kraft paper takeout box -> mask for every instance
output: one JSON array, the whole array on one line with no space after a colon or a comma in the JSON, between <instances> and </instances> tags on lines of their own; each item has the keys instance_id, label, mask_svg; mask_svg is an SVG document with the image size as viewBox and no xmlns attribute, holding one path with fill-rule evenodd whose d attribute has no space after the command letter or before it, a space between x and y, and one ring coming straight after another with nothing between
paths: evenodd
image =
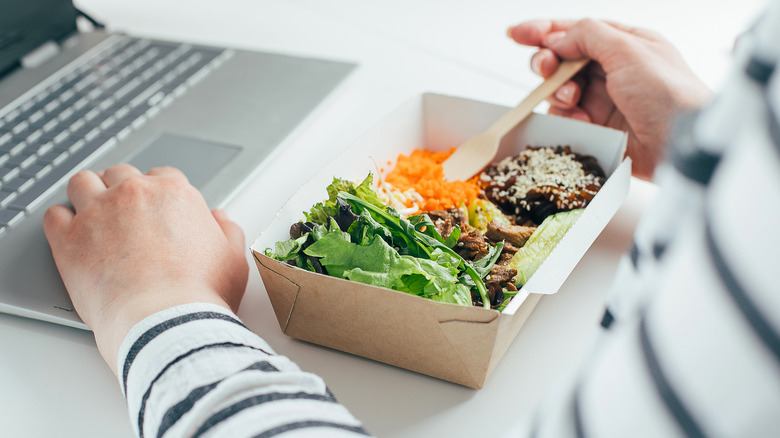
<instances>
[{"instance_id":1,"label":"kraft paper takeout box","mask_svg":"<svg viewBox=\"0 0 780 438\"><path fill-rule=\"evenodd\" d=\"M541 146L570 145L574 151L595 155L609 178L582 215L503 312L476 307L466 307L436 302L405 293L312 273L274 260L264 255L265 248L273 248L275 242L288 239L290 225L303 219L302 213L327 197L326 188L335 176L360 182L370 170L376 173L389 162L394 163L400 153L407 154L418 148L445 151L484 130L508 108L460 98L425 93L402 105L305 184L282 208L251 248L281 329L288 336L379 361L474 388L481 388L543 295L555 293L614 214L627 194L630 181L630 160L623 159L627 135L618 131L554 116L534 114L504 139L496 158L516 154L528 145Z\"/></svg>"}]
</instances>

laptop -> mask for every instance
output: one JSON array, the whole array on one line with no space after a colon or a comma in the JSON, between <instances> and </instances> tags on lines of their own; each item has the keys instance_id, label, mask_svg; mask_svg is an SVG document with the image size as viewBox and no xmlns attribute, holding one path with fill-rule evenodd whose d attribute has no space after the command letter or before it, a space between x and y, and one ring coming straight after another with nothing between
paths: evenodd
<instances>
[{"instance_id":1,"label":"laptop","mask_svg":"<svg viewBox=\"0 0 780 438\"><path fill-rule=\"evenodd\" d=\"M0 0L0 311L79 328L87 328L75 312L58 273L42 229L42 217L49 205L67 203L65 189L70 176L83 169L101 170L118 163L131 163L145 172L155 166L170 165L181 169L214 209L225 203L258 166L267 161L285 138L355 67L348 63L134 37L109 31L74 7L71 0ZM93 22L95 30L78 31L77 20Z\"/></svg>"}]
</instances>

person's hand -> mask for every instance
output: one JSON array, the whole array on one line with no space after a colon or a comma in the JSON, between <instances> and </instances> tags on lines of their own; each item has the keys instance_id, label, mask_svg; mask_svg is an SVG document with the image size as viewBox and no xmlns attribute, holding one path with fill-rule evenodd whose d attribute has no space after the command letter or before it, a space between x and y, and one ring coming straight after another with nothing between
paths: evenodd
<instances>
[{"instance_id":1,"label":"person's hand","mask_svg":"<svg viewBox=\"0 0 780 438\"><path fill-rule=\"evenodd\" d=\"M700 108L711 96L711 92L695 75L672 45L655 32L597 20L585 19L580 21L558 20L541 20L526 22L508 29L507 34L517 43L541 48L531 59L532 70L543 77L548 77L556 70L561 59L589 58L594 61L572 80L560 87L550 101L549 113L582 120L626 131L629 135L627 154L633 159L633 174L639 178L650 179L657 164L663 157L668 134L674 117L678 112Z\"/></svg>"},{"instance_id":2,"label":"person's hand","mask_svg":"<svg viewBox=\"0 0 780 438\"><path fill-rule=\"evenodd\" d=\"M249 268L244 253L244 236L242 230L220 210L210 211L204 199L179 170L168 167L152 169L146 176L130 165L118 165L99 173L83 170L70 180L67 192L75 211L58 204L46 210L43 226L58 268L78 314L93 331L100 351L107 363L114 371L119 346L130 328L144 318L158 311L181 304L196 302L214 303L236 311L246 288Z\"/></svg>"}]
</instances>

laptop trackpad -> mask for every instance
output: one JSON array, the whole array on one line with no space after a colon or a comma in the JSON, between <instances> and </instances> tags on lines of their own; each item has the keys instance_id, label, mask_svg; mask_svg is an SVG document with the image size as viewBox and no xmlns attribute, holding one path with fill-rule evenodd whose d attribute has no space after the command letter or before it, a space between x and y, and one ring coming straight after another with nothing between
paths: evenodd
<instances>
[{"instance_id":1,"label":"laptop trackpad","mask_svg":"<svg viewBox=\"0 0 780 438\"><path fill-rule=\"evenodd\" d=\"M133 165L144 173L148 172L151 168L163 166L171 166L180 169L187 177L193 186L200 189L225 165L240 152L241 147L216 143L205 140L185 137L167 133L163 133L155 139L129 160L129 164Z\"/></svg>"}]
</instances>

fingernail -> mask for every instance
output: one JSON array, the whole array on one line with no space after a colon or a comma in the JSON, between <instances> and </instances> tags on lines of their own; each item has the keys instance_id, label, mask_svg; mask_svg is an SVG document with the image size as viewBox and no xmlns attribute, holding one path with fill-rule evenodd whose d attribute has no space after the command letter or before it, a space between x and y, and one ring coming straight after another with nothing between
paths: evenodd
<instances>
[{"instance_id":1,"label":"fingernail","mask_svg":"<svg viewBox=\"0 0 780 438\"><path fill-rule=\"evenodd\" d=\"M562 86L556 91L555 96L559 100L568 104L572 103L573 93L570 86Z\"/></svg>"},{"instance_id":2,"label":"fingernail","mask_svg":"<svg viewBox=\"0 0 780 438\"><path fill-rule=\"evenodd\" d=\"M543 42L544 45L549 47L550 46L554 45L559 42L564 38L565 34L565 32L554 32L546 36Z\"/></svg>"},{"instance_id":3,"label":"fingernail","mask_svg":"<svg viewBox=\"0 0 780 438\"><path fill-rule=\"evenodd\" d=\"M542 60L538 53L532 57L531 63L531 67L533 72L539 75L541 74L541 68Z\"/></svg>"},{"instance_id":4,"label":"fingernail","mask_svg":"<svg viewBox=\"0 0 780 438\"><path fill-rule=\"evenodd\" d=\"M507 28L506 33L507 37L510 37L508 38L513 39L512 32L515 26L509 26L511 27Z\"/></svg>"}]
</instances>

